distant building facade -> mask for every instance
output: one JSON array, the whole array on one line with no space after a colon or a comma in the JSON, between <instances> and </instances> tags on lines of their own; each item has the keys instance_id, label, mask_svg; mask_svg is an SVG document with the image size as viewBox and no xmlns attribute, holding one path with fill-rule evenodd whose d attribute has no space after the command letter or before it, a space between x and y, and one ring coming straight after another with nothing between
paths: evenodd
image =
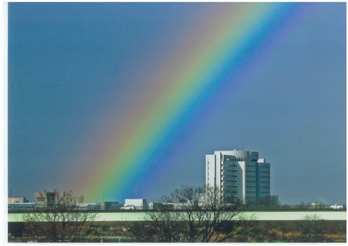
<instances>
[{"instance_id":1,"label":"distant building facade","mask_svg":"<svg viewBox=\"0 0 348 246\"><path fill-rule=\"evenodd\" d=\"M146 200L141 198L139 199L125 199L125 202L123 207L120 208L122 209L137 210L148 209L148 204Z\"/></svg>"},{"instance_id":2,"label":"distant building facade","mask_svg":"<svg viewBox=\"0 0 348 246\"><path fill-rule=\"evenodd\" d=\"M101 208L101 209L106 210L116 210L121 208L122 206L122 204L120 202L116 201L104 201L103 203L102 201Z\"/></svg>"},{"instance_id":3,"label":"distant building facade","mask_svg":"<svg viewBox=\"0 0 348 246\"><path fill-rule=\"evenodd\" d=\"M21 196L11 196L9 197L8 198L8 207L9 211L18 210L22 210L33 209L35 204L33 203L28 202L28 201L25 197Z\"/></svg>"},{"instance_id":4,"label":"distant building facade","mask_svg":"<svg viewBox=\"0 0 348 246\"><path fill-rule=\"evenodd\" d=\"M214 151L214 153L206 155L205 160L205 181L206 187L217 189L221 201L226 202L234 200L238 200L245 204L248 203L254 203L260 200L266 199L270 197L270 164L263 158L259 158L259 152L240 150L228 150L226 151Z\"/></svg>"},{"instance_id":5,"label":"distant building facade","mask_svg":"<svg viewBox=\"0 0 348 246\"><path fill-rule=\"evenodd\" d=\"M101 204L97 203L78 203L77 206L80 210L87 210L85 211L92 210L101 210L102 208Z\"/></svg>"},{"instance_id":6,"label":"distant building facade","mask_svg":"<svg viewBox=\"0 0 348 246\"><path fill-rule=\"evenodd\" d=\"M257 160L256 171L256 196L257 200L265 201L266 200L271 199L270 190L270 163L266 162L265 158L261 158Z\"/></svg>"},{"instance_id":7,"label":"distant building facade","mask_svg":"<svg viewBox=\"0 0 348 246\"><path fill-rule=\"evenodd\" d=\"M26 198L22 196L12 196L8 197L8 204L13 204L24 203L28 202Z\"/></svg>"},{"instance_id":8,"label":"distant building facade","mask_svg":"<svg viewBox=\"0 0 348 246\"><path fill-rule=\"evenodd\" d=\"M338 210L343 209L344 209L344 206L339 204L335 204L328 206L332 209Z\"/></svg>"},{"instance_id":9,"label":"distant building facade","mask_svg":"<svg viewBox=\"0 0 348 246\"><path fill-rule=\"evenodd\" d=\"M51 207L57 204L59 199L60 195L59 193L55 191L52 192L46 191L42 192L36 192L35 195L35 202L38 207Z\"/></svg>"}]
</instances>

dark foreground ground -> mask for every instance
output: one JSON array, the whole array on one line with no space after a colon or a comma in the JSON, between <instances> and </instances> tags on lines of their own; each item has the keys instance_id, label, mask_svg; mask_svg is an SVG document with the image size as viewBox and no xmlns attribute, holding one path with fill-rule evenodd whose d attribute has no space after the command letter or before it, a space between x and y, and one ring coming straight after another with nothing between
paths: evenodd
<instances>
[{"instance_id":1,"label":"dark foreground ground","mask_svg":"<svg viewBox=\"0 0 348 246\"><path fill-rule=\"evenodd\" d=\"M71 224L67 225L57 223L53 224L42 222L33 224L23 223L8 223L8 242L26 242L30 241L51 242L65 242L69 241L82 242L145 242L186 241L169 237L165 237L159 238L157 232L153 230L153 225L149 222L95 222L84 226L84 229L77 226L72 229ZM212 241L237 242L346 242L346 221L250 221L237 224L227 224L218 229L218 234ZM169 233L175 234L176 227L174 225Z\"/></svg>"}]
</instances>

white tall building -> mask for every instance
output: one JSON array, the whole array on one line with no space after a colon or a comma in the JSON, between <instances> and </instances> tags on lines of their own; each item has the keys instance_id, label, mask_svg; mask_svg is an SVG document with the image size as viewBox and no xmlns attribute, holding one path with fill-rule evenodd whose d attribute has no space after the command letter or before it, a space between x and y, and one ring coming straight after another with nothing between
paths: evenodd
<instances>
[{"instance_id":1,"label":"white tall building","mask_svg":"<svg viewBox=\"0 0 348 246\"><path fill-rule=\"evenodd\" d=\"M227 202L230 200L237 199L244 203L255 202L260 199L269 198L270 196L270 164L265 161L265 159L259 159L259 155L258 152L239 150L229 150L225 151L215 151L214 154L210 154L206 155L206 173L205 182L207 187L213 188L218 190L222 201Z\"/></svg>"}]
</instances>

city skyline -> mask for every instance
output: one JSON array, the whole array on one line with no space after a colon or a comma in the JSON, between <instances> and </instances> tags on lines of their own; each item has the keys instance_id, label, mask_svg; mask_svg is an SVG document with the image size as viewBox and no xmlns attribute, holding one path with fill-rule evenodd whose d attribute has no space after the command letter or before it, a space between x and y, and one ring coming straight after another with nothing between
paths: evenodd
<instances>
[{"instance_id":1,"label":"city skyline","mask_svg":"<svg viewBox=\"0 0 348 246\"><path fill-rule=\"evenodd\" d=\"M292 203L304 201L345 202L346 197L345 122L345 3L239 4L235 3L167 4L82 4L9 3L9 191L16 195L31 197L34 192L46 189L71 190L92 200L118 200L130 197L158 197L181 185L200 185L204 183L204 155L218 149L247 149L258 151L272 164L271 193L279 196L281 201Z\"/></svg>"}]
</instances>

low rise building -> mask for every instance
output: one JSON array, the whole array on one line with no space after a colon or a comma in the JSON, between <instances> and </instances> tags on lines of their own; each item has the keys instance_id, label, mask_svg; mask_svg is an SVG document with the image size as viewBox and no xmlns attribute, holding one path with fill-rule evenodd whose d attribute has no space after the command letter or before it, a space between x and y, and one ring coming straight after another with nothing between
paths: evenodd
<instances>
[{"instance_id":1,"label":"low rise building","mask_svg":"<svg viewBox=\"0 0 348 246\"><path fill-rule=\"evenodd\" d=\"M12 196L8 197L8 204L12 204L23 203L25 203L29 201L23 196Z\"/></svg>"},{"instance_id":2,"label":"low rise building","mask_svg":"<svg viewBox=\"0 0 348 246\"><path fill-rule=\"evenodd\" d=\"M123 207L121 207L121 209L132 210L139 210L148 209L148 205L146 199L145 199L139 198L141 199L125 199L125 202Z\"/></svg>"},{"instance_id":3,"label":"low rise building","mask_svg":"<svg viewBox=\"0 0 348 246\"><path fill-rule=\"evenodd\" d=\"M122 206L122 204L120 202L116 201L106 201L101 204L101 209L106 210L116 210L121 208Z\"/></svg>"},{"instance_id":4,"label":"low rise building","mask_svg":"<svg viewBox=\"0 0 348 246\"><path fill-rule=\"evenodd\" d=\"M332 209L339 210L344 208L344 206L339 204L335 204L328 206Z\"/></svg>"},{"instance_id":5,"label":"low rise building","mask_svg":"<svg viewBox=\"0 0 348 246\"><path fill-rule=\"evenodd\" d=\"M97 203L78 203L77 205L80 210L87 210L85 211L92 210L99 210L101 209L101 205Z\"/></svg>"},{"instance_id":6,"label":"low rise building","mask_svg":"<svg viewBox=\"0 0 348 246\"><path fill-rule=\"evenodd\" d=\"M58 203L60 194L59 193L55 191L51 192L47 191L42 191L44 192L36 192L35 195L35 202L38 207L51 207L57 204Z\"/></svg>"}]
</instances>

